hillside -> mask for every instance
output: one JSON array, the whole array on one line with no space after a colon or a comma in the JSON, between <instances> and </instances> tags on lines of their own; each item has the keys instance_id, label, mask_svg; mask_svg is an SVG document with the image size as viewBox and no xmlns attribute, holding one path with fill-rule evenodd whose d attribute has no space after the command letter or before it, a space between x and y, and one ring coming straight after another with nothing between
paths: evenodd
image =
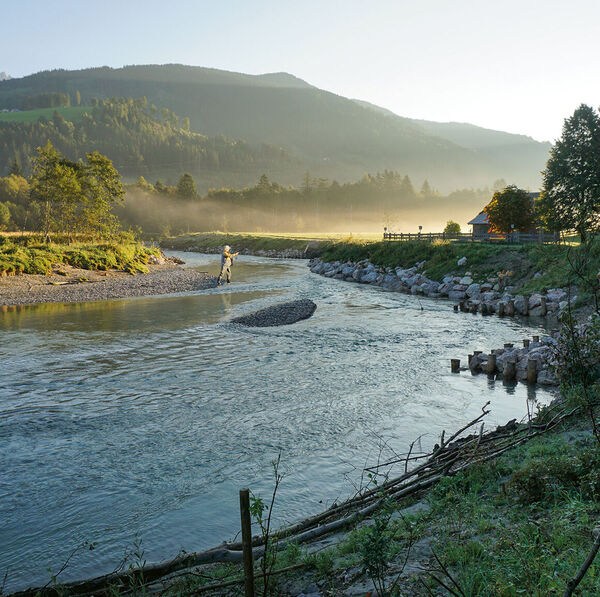
<instances>
[{"instance_id":1,"label":"hillside","mask_svg":"<svg viewBox=\"0 0 600 597\"><path fill-rule=\"evenodd\" d=\"M31 160L36 148L49 141L70 160L84 159L86 153L97 150L111 158L119 171L127 178L136 178L141 175L155 178L165 174L176 180L182 172L191 169L206 172L206 180L219 182L233 178L237 181L241 175L247 177L241 181L254 180L256 172L268 167L286 169L290 163L290 157L280 148L263 144L255 146L239 140L231 140L221 135L209 137L189 131L188 122L167 110L159 111L142 100L112 98L98 101L94 107L52 108L0 114L0 163L6 166L16 159L27 173L31 168Z\"/></svg>"},{"instance_id":2,"label":"hillside","mask_svg":"<svg viewBox=\"0 0 600 597\"><path fill-rule=\"evenodd\" d=\"M480 143L475 147L469 136L442 125L437 128L371 108L367 105L316 88L297 78L285 73L250 75L183 65L148 65L114 69L106 67L74 71L56 70L0 82L0 107L19 108L32 96L42 93L67 93L74 99L79 91L81 104L89 104L93 98L124 97L145 97L159 108L168 108L182 117L189 117L192 130L209 136L222 135L254 144L265 143L282 147L300 160L295 167L289 169L281 182L297 184L303 170L309 169L312 174L342 180L356 179L365 172L387 169L408 173L415 182L427 178L434 186L446 191L459 187L488 185L499 177L523 186L536 187L548 152L547 145L516 135L507 135L502 144L496 141L498 132L479 129ZM518 151L508 150L514 145L518 145Z\"/></svg>"}]
</instances>

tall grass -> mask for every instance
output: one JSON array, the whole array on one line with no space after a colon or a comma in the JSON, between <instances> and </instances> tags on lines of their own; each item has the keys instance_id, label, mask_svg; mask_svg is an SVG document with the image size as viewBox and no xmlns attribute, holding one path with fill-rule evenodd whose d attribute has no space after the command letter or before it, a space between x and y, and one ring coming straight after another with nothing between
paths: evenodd
<instances>
[{"instance_id":1,"label":"tall grass","mask_svg":"<svg viewBox=\"0 0 600 597\"><path fill-rule=\"evenodd\" d=\"M125 239L121 242L82 242L70 244L45 244L34 238L17 239L0 236L0 275L37 274L47 274L51 272L53 264L64 264L87 270L108 270L112 269L134 273L144 273L148 271L147 264L151 255L158 255L158 249L148 248L130 239Z\"/></svg>"}]
</instances>

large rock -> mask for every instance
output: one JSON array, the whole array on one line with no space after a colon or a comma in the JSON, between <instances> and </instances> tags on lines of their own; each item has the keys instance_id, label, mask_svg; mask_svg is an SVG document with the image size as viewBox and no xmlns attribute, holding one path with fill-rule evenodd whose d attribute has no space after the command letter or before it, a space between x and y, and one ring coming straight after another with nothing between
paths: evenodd
<instances>
[{"instance_id":1,"label":"large rock","mask_svg":"<svg viewBox=\"0 0 600 597\"><path fill-rule=\"evenodd\" d=\"M540 304L533 307L530 306L529 311L529 315L535 317L542 317L546 316L547 312L546 301L544 297L540 297Z\"/></svg>"},{"instance_id":2,"label":"large rock","mask_svg":"<svg viewBox=\"0 0 600 597\"><path fill-rule=\"evenodd\" d=\"M542 302L542 297L539 293L535 293L530 296L528 302L528 306L529 310L535 309L535 308L540 306Z\"/></svg>"},{"instance_id":3,"label":"large rock","mask_svg":"<svg viewBox=\"0 0 600 597\"><path fill-rule=\"evenodd\" d=\"M399 281L398 277L395 274L391 273L387 273L384 277L381 284L383 288L390 289L394 288L394 287Z\"/></svg>"},{"instance_id":4,"label":"large rock","mask_svg":"<svg viewBox=\"0 0 600 597\"><path fill-rule=\"evenodd\" d=\"M351 276L357 267L353 264L349 263L343 266L341 273L346 277Z\"/></svg>"},{"instance_id":5,"label":"large rock","mask_svg":"<svg viewBox=\"0 0 600 597\"><path fill-rule=\"evenodd\" d=\"M468 297L474 297L480 294L480 288L481 288L480 284L475 283L471 283L468 287L465 292ZM470 278L463 278L463 281L461 281L462 284L464 280L470 280Z\"/></svg>"},{"instance_id":6,"label":"large rock","mask_svg":"<svg viewBox=\"0 0 600 597\"><path fill-rule=\"evenodd\" d=\"M462 285L469 286L473 283L473 279L469 276L463 276L465 277L461 278L460 283Z\"/></svg>"},{"instance_id":7,"label":"large rock","mask_svg":"<svg viewBox=\"0 0 600 597\"><path fill-rule=\"evenodd\" d=\"M467 262L467 258L465 257L463 257L457 260L457 264L458 266L462 266L466 264Z\"/></svg>"},{"instance_id":8,"label":"large rock","mask_svg":"<svg viewBox=\"0 0 600 597\"><path fill-rule=\"evenodd\" d=\"M452 290L448 292L448 298L452 300L463 300L466 296L464 290Z\"/></svg>"},{"instance_id":9,"label":"large rock","mask_svg":"<svg viewBox=\"0 0 600 597\"><path fill-rule=\"evenodd\" d=\"M527 298L522 295L517 295L513 300L516 313L522 315L528 315L529 305Z\"/></svg>"},{"instance_id":10,"label":"large rock","mask_svg":"<svg viewBox=\"0 0 600 597\"><path fill-rule=\"evenodd\" d=\"M376 282L377 281L380 274L375 270L368 270L367 268L367 273L363 276L361 277L360 282L366 284L371 284Z\"/></svg>"}]
</instances>

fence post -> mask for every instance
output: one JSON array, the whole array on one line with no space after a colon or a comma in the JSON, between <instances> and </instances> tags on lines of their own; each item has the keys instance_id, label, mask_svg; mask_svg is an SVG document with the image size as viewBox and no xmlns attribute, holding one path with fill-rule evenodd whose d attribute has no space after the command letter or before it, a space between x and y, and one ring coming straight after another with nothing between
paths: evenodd
<instances>
[{"instance_id":1,"label":"fence post","mask_svg":"<svg viewBox=\"0 0 600 597\"><path fill-rule=\"evenodd\" d=\"M249 489L243 489L239 491L241 524L242 542L244 570L245 592L245 597L255 597L254 570L252 546L252 538L250 512L249 499Z\"/></svg>"}]
</instances>

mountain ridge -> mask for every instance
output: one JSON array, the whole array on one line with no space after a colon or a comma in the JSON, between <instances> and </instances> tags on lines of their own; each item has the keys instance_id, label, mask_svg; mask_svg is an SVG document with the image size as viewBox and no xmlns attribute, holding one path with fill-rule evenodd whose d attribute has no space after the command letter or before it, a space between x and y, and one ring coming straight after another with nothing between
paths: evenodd
<instances>
[{"instance_id":1,"label":"mountain ridge","mask_svg":"<svg viewBox=\"0 0 600 597\"><path fill-rule=\"evenodd\" d=\"M102 67L73 71L58 69L0 82L0 107L19 107L35 93L66 93L88 104L95 98L124 97L144 97L160 108L168 108L181 117L189 117L192 130L211 136L220 135L254 144L265 143L281 147L298 158L298 168L308 169L314 174L343 181L355 179L363 174L387 169L407 173L415 180L426 179L442 190L489 185L499 177L523 186L536 187L550 146L524 137L468 125L451 125L410 119L365 102L350 99L313 86L289 73L281 72L256 75L176 64L166 65L132 65L118 68ZM299 171L290 172L290 179L282 182L298 182ZM519 145L516 154L512 148Z\"/></svg>"}]
</instances>

